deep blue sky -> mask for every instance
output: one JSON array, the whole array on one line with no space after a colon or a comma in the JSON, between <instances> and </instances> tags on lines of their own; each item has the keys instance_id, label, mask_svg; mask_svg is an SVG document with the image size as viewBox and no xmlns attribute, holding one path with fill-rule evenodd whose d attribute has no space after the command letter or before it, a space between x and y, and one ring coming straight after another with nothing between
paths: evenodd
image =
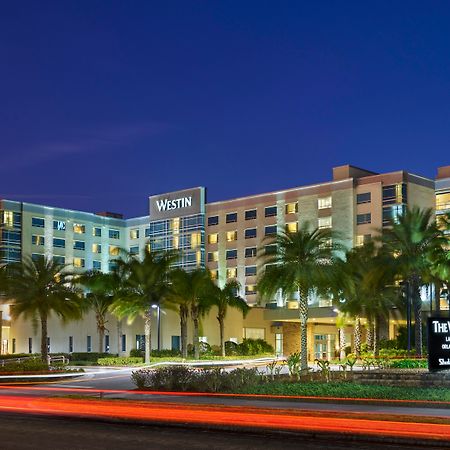
<instances>
[{"instance_id":1,"label":"deep blue sky","mask_svg":"<svg viewBox=\"0 0 450 450\"><path fill-rule=\"evenodd\" d=\"M199 185L207 186L210 201L329 180L332 166L349 163L377 171L409 170L433 178L437 166L450 164L450 2L364 2L162 1L39 1L1 2L0 8L0 197L91 211L108 210L123 212L128 216L147 214L147 195Z\"/></svg>"}]
</instances>

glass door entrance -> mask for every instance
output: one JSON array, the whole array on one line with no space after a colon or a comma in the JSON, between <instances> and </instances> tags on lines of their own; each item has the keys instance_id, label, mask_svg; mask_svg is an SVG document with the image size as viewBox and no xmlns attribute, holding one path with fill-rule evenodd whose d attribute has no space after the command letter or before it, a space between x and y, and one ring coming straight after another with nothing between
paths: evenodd
<instances>
[{"instance_id":1,"label":"glass door entrance","mask_svg":"<svg viewBox=\"0 0 450 450\"><path fill-rule=\"evenodd\" d=\"M325 334L321 335L314 335L314 359L325 359L329 360L334 358L335 354L335 335L329 334Z\"/></svg>"}]
</instances>

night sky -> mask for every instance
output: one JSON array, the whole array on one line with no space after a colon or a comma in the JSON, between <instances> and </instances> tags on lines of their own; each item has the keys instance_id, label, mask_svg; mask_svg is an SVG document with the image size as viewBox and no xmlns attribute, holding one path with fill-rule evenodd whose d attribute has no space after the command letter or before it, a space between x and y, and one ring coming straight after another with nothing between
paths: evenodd
<instances>
[{"instance_id":1,"label":"night sky","mask_svg":"<svg viewBox=\"0 0 450 450\"><path fill-rule=\"evenodd\" d=\"M212 201L330 180L332 166L349 163L376 171L407 170L434 178L437 166L450 165L450 1L366 2L162 1L30 1L0 2L0 197L88 211L110 210L125 213L126 217L148 214L148 195L201 185L208 187L208 201Z\"/></svg>"}]
</instances>

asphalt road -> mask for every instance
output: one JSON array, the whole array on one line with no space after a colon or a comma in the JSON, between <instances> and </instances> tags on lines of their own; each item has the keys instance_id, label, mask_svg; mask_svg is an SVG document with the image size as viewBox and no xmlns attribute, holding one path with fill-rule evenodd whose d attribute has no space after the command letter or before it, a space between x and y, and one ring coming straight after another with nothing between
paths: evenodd
<instances>
[{"instance_id":1,"label":"asphalt road","mask_svg":"<svg viewBox=\"0 0 450 450\"><path fill-rule=\"evenodd\" d=\"M307 438L285 434L259 434L185 429L181 428L148 426L71 418L67 419L61 418L8 414L0 413L0 449L5 450L34 450L40 448L50 449L93 450L112 449L116 450L127 449L209 449L225 450L256 449L306 449L317 450L321 449L336 450L355 448L363 450L394 449L398 448L411 449L424 447L404 446L360 441L351 443L327 439ZM439 447L427 446L427 450L432 450Z\"/></svg>"}]
</instances>

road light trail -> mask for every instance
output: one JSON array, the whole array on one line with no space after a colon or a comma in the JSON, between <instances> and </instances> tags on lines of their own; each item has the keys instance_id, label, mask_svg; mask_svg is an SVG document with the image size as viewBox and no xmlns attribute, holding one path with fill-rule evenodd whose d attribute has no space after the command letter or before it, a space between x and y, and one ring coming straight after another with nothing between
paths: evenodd
<instances>
[{"instance_id":1,"label":"road light trail","mask_svg":"<svg viewBox=\"0 0 450 450\"><path fill-rule=\"evenodd\" d=\"M159 404L119 400L109 401L93 399L86 400L82 399L52 398L0 396L0 410L32 414L44 414L62 416L73 416L87 418L121 419L163 424L178 424L203 426L292 431L297 432L315 432L399 438L414 438L450 442L450 425L430 423L375 420L336 417L330 410L328 417L310 416L303 411L298 413L288 410L275 410L268 408L249 408L245 406L200 406L177 404Z\"/></svg>"}]
</instances>

